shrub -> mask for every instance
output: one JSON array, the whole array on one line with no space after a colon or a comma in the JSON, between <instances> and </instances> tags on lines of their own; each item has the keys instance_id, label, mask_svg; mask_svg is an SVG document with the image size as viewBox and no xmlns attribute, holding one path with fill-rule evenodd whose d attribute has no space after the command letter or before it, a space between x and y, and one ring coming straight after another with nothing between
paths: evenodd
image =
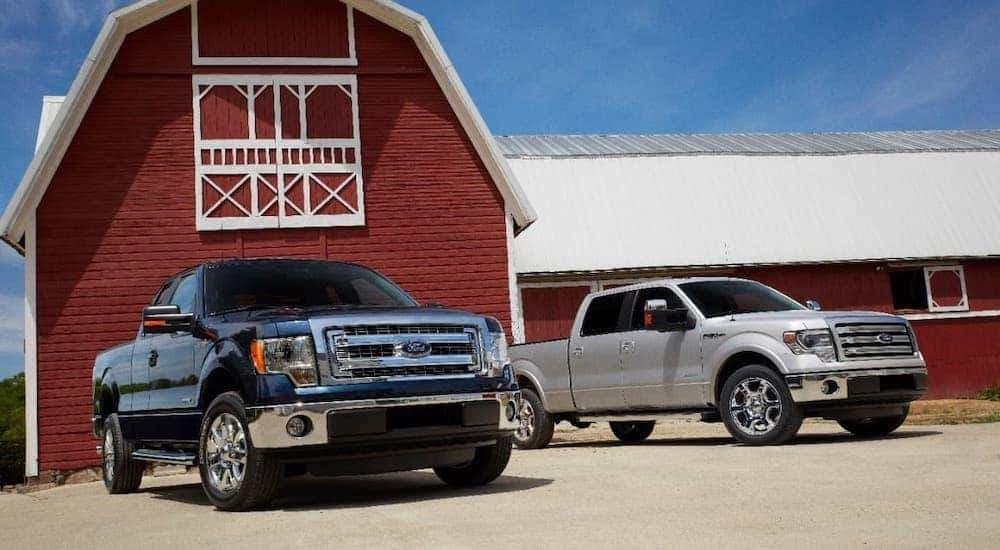
<instances>
[{"instance_id":1,"label":"shrub","mask_svg":"<svg viewBox=\"0 0 1000 550\"><path fill-rule=\"evenodd\" d=\"M14 485L22 483L24 479L24 469L25 447L24 440L0 440L0 487L10 485Z\"/></svg>"},{"instance_id":2,"label":"shrub","mask_svg":"<svg viewBox=\"0 0 1000 550\"><path fill-rule=\"evenodd\" d=\"M1000 401L1000 384L999 384L989 389L981 392L976 397L981 400L996 401Z\"/></svg>"},{"instance_id":3,"label":"shrub","mask_svg":"<svg viewBox=\"0 0 1000 550\"><path fill-rule=\"evenodd\" d=\"M24 377L23 373L10 378L0 381L0 486L18 484L23 481L25 452L24 402L25 392Z\"/></svg>"}]
</instances>

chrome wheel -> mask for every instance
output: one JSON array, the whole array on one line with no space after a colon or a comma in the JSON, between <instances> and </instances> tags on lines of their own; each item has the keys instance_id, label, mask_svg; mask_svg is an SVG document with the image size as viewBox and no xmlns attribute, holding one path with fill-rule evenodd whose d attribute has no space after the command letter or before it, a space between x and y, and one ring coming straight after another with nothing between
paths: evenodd
<instances>
[{"instance_id":1,"label":"chrome wheel","mask_svg":"<svg viewBox=\"0 0 1000 550\"><path fill-rule=\"evenodd\" d=\"M518 414L519 424L516 432L516 436L519 441L528 441L532 436L535 429L535 412L530 402L526 399L522 399Z\"/></svg>"},{"instance_id":2,"label":"chrome wheel","mask_svg":"<svg viewBox=\"0 0 1000 550\"><path fill-rule=\"evenodd\" d=\"M211 484L218 490L225 493L236 491L240 486L245 475L247 460L247 442L244 430L238 418L230 413L222 413L212 421L206 441L205 458Z\"/></svg>"},{"instance_id":3,"label":"chrome wheel","mask_svg":"<svg viewBox=\"0 0 1000 550\"><path fill-rule=\"evenodd\" d=\"M753 436L760 436L770 433L777 425L782 415L782 406L780 394L770 382L762 378L752 377L744 380L733 390L729 404L729 412L737 428L743 433Z\"/></svg>"},{"instance_id":4,"label":"chrome wheel","mask_svg":"<svg viewBox=\"0 0 1000 550\"><path fill-rule=\"evenodd\" d=\"M102 453L103 457L104 471L105 480L110 484L113 480L115 464L114 439L110 429L106 429L105 434Z\"/></svg>"}]
</instances>

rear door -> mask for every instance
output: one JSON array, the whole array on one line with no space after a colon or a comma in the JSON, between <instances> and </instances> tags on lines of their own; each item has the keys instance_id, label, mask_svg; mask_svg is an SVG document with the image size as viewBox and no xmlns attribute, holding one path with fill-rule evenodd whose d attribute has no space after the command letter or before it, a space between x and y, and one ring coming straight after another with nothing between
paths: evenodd
<instances>
[{"instance_id":1,"label":"rear door","mask_svg":"<svg viewBox=\"0 0 1000 550\"><path fill-rule=\"evenodd\" d=\"M570 362L574 402L578 409L592 411L624 409L625 405L620 354L620 333L628 314L626 303L627 293L618 293L591 298L585 305L586 309L581 323L575 328L570 340Z\"/></svg>"},{"instance_id":2,"label":"rear door","mask_svg":"<svg viewBox=\"0 0 1000 550\"><path fill-rule=\"evenodd\" d=\"M646 301L651 300L665 300L669 309L678 309L687 307L674 291L665 287L651 287L637 291L632 305L628 331L622 333L622 348L623 382L625 399L629 409L664 409L697 406L701 400L700 374L701 370L701 338L700 323L692 331L662 332L646 329L643 321Z\"/></svg>"}]
</instances>

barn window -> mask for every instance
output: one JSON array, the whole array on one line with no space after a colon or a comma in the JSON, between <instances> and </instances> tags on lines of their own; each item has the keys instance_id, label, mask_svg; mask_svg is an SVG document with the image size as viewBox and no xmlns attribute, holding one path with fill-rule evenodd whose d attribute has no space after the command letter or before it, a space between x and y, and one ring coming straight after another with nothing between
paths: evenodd
<instances>
[{"instance_id":1,"label":"barn window","mask_svg":"<svg viewBox=\"0 0 1000 550\"><path fill-rule=\"evenodd\" d=\"M903 269L890 272L890 279L894 308L901 311L910 310L937 312L969 311L969 307L963 268L959 266L933 266L911 269Z\"/></svg>"},{"instance_id":2,"label":"barn window","mask_svg":"<svg viewBox=\"0 0 1000 550\"><path fill-rule=\"evenodd\" d=\"M199 230L347 226L364 225L363 183L360 144L357 81L354 75L327 76L197 76L194 80L194 105L197 226Z\"/></svg>"}]
</instances>

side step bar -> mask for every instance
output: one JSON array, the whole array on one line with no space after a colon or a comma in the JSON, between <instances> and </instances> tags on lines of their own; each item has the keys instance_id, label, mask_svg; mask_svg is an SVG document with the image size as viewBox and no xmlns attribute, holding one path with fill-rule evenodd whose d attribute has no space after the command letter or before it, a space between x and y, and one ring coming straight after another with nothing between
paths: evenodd
<instances>
[{"instance_id":1,"label":"side step bar","mask_svg":"<svg viewBox=\"0 0 1000 550\"><path fill-rule=\"evenodd\" d=\"M132 452L131 457L136 460L186 466L195 466L196 454L179 451L149 450L137 450Z\"/></svg>"}]
</instances>

